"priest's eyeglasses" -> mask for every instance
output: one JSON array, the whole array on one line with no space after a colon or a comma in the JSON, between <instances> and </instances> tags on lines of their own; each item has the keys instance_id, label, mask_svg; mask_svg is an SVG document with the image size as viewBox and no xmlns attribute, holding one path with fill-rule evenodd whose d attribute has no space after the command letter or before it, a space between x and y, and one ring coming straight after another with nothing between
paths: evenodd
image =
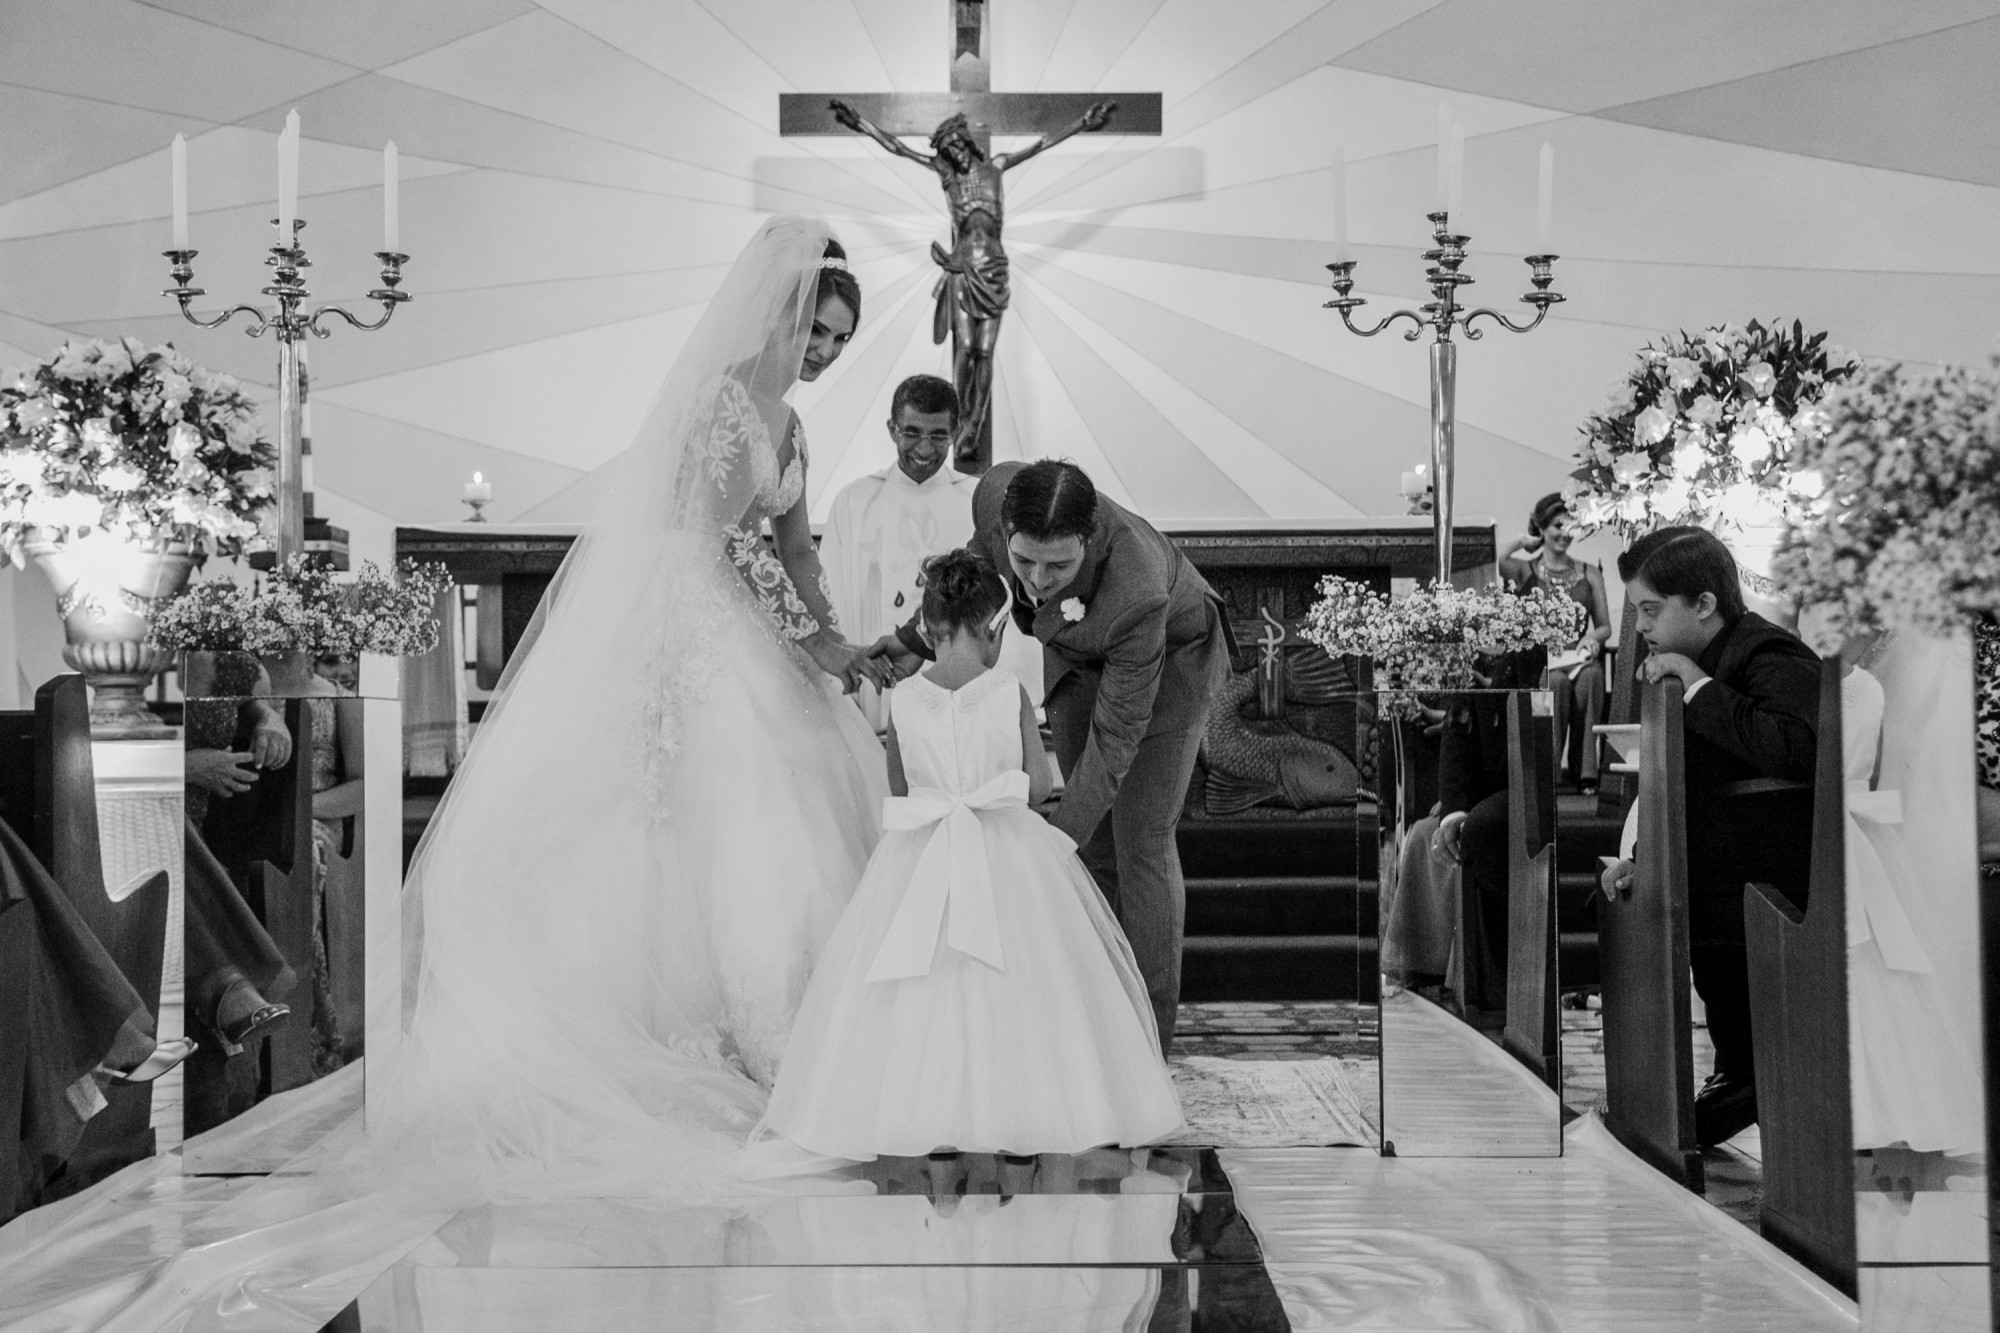
<instances>
[{"instance_id":1,"label":"priest's eyeglasses","mask_svg":"<svg viewBox=\"0 0 2000 1333\"><path fill-rule=\"evenodd\" d=\"M905 444L914 445L920 442L927 443L940 448L948 445L953 438L951 431L921 431L908 427L893 430L894 436Z\"/></svg>"}]
</instances>

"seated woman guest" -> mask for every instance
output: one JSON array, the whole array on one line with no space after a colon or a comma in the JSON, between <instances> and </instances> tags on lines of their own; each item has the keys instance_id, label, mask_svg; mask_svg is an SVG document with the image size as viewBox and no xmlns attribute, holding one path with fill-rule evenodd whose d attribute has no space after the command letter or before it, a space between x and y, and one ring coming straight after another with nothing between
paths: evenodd
<instances>
[{"instance_id":1,"label":"seated woman guest","mask_svg":"<svg viewBox=\"0 0 2000 1333\"><path fill-rule=\"evenodd\" d=\"M1562 495L1551 493L1538 501L1530 518L1527 535L1498 563L1502 576L1522 594L1538 586L1567 594L1587 610L1590 625L1571 651L1552 656L1541 685L1554 693L1554 745L1558 771L1564 770L1570 737L1574 734L1579 754L1574 772L1582 792L1596 791L1599 775L1599 745L1593 728L1605 721L1606 679L1601 654L1611 632L1608 602L1601 565L1573 559L1569 553L1575 534Z\"/></svg>"},{"instance_id":2,"label":"seated woman guest","mask_svg":"<svg viewBox=\"0 0 2000 1333\"><path fill-rule=\"evenodd\" d=\"M1684 684L1684 761L1691 960L1695 987L1705 1004L1716 1069L1695 1100L1696 1138L1702 1147L1727 1141L1757 1119L1743 899L1748 881L1772 882L1796 903L1805 903L1811 852L1812 797L1810 785L1816 761L1820 663L1802 641L1745 608L1735 559L1721 540L1701 528L1669 527L1644 536L1619 558L1619 572L1651 653L1640 669L1648 684L1675 675ZM1606 872L1607 890L1632 873L1631 862L1623 861Z\"/></svg>"}]
</instances>

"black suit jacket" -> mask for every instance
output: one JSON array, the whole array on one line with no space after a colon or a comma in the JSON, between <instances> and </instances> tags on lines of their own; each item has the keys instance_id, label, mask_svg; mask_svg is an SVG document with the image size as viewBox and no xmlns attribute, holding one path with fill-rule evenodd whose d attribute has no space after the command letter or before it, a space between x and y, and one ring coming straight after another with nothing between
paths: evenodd
<instances>
[{"instance_id":1,"label":"black suit jacket","mask_svg":"<svg viewBox=\"0 0 2000 1333\"><path fill-rule=\"evenodd\" d=\"M1820 659L1804 642L1753 613L1747 613L1720 632L1695 661L1709 677L1684 710L1690 893L1741 893L1747 880L1770 880L1802 900L1810 862L1812 801L1810 787L1817 759Z\"/></svg>"},{"instance_id":2,"label":"black suit jacket","mask_svg":"<svg viewBox=\"0 0 2000 1333\"><path fill-rule=\"evenodd\" d=\"M1038 608L1029 605L1012 573L1001 515L1006 488L1023 464L1002 462L981 478L973 498L975 533L967 547L986 556L1014 588L1016 625L1043 643L1047 699L1072 673L1096 678L1089 740L1070 774L1053 823L1079 843L1087 841L1111 807L1144 737L1199 726L1228 669L1228 630L1218 597L1170 538L1102 494L1080 570L1068 590ZM918 615L897 631L903 645L922 656L932 655L916 631Z\"/></svg>"}]
</instances>

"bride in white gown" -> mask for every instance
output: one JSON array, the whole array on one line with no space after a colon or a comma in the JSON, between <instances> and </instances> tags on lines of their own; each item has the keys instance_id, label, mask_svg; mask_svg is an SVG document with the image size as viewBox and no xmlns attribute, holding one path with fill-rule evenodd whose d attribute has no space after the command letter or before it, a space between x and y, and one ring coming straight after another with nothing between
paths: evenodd
<instances>
[{"instance_id":1,"label":"bride in white gown","mask_svg":"<svg viewBox=\"0 0 2000 1333\"><path fill-rule=\"evenodd\" d=\"M371 1095L369 1138L464 1174L481 1195L695 1190L758 1118L807 977L873 849L886 785L881 747L842 690L884 670L838 635L806 521L804 434L782 395L836 358L859 318L859 290L824 222L783 216L765 226L738 259L681 353L635 442L616 462L602 509L561 569L415 859L406 889L421 915L421 968L399 1051L369 1077L385 1080L380 1103ZM775 557L758 532L770 520Z\"/></svg>"}]
</instances>

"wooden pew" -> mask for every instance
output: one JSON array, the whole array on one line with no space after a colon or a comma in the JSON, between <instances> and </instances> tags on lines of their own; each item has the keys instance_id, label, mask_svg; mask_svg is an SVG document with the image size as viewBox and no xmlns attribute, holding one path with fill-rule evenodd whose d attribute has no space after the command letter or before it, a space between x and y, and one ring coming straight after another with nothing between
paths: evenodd
<instances>
[{"instance_id":1,"label":"wooden pew","mask_svg":"<svg viewBox=\"0 0 2000 1333\"><path fill-rule=\"evenodd\" d=\"M340 837L329 859L324 892L324 913L331 988L337 1027L349 1059L360 1056L365 1010L365 937L364 918L366 830L364 816L357 814L339 821ZM359 706L359 701L342 701L340 706Z\"/></svg>"},{"instance_id":2,"label":"wooden pew","mask_svg":"<svg viewBox=\"0 0 2000 1333\"><path fill-rule=\"evenodd\" d=\"M1560 1026L1555 917L1556 859L1552 696L1546 691L1514 691L1508 700L1508 964L1504 1047L1555 1089L1560 1089Z\"/></svg>"},{"instance_id":3,"label":"wooden pew","mask_svg":"<svg viewBox=\"0 0 2000 1333\"><path fill-rule=\"evenodd\" d=\"M1827 660L1823 667L1813 808L1813 845L1807 904L1802 909L1772 884L1752 883L1744 906L1762 1149L1763 1191L1758 1220L1763 1233L1852 1296L1856 1289L1856 1245L1849 1043L1844 845L1845 816L1840 663Z\"/></svg>"},{"instance_id":4,"label":"wooden pew","mask_svg":"<svg viewBox=\"0 0 2000 1333\"><path fill-rule=\"evenodd\" d=\"M35 943L33 910L27 898L0 901L0 1225L29 1205L22 1169L22 1129L28 1069L28 975Z\"/></svg>"},{"instance_id":5,"label":"wooden pew","mask_svg":"<svg viewBox=\"0 0 2000 1333\"><path fill-rule=\"evenodd\" d=\"M1696 1193L1704 1189L1703 1161L1695 1142L1684 762L1683 687L1677 677L1640 687L1641 750L1637 797L1641 812L1636 874L1627 893L1599 901L1598 918L1607 1094L1606 1126L1633 1151ZM1852 1168L1843 1176L1851 1192Z\"/></svg>"},{"instance_id":6,"label":"wooden pew","mask_svg":"<svg viewBox=\"0 0 2000 1333\"><path fill-rule=\"evenodd\" d=\"M1639 720L1640 666L1648 654L1648 646L1637 631L1637 604L1627 598L1622 612L1617 651L1607 665L1607 724L1636 724ZM1635 775L1605 771L1600 776L1598 811L1602 817L1621 819L1636 796L1637 784Z\"/></svg>"},{"instance_id":7,"label":"wooden pew","mask_svg":"<svg viewBox=\"0 0 2000 1333\"><path fill-rule=\"evenodd\" d=\"M154 876L121 901L112 901L103 878L86 686L80 673L53 677L37 691L34 712L0 714L0 772L5 774L0 804L29 811L26 829L16 829L74 905L83 921L158 1019L170 892L167 874ZM89 1121L62 1177L62 1190L77 1189L155 1151L150 1083L118 1083L106 1090L107 1106Z\"/></svg>"}]
</instances>

